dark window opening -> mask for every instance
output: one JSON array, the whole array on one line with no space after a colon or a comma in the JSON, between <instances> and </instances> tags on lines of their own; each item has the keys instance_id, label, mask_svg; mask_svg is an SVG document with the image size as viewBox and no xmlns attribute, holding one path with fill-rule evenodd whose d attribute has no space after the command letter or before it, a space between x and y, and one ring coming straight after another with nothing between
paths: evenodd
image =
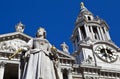
<instances>
[{"instance_id":1,"label":"dark window opening","mask_svg":"<svg viewBox=\"0 0 120 79\"><path fill-rule=\"evenodd\" d=\"M105 34L104 26L103 28L102 26L103 32Z\"/></svg>"},{"instance_id":2,"label":"dark window opening","mask_svg":"<svg viewBox=\"0 0 120 79\"><path fill-rule=\"evenodd\" d=\"M9 63L11 64L6 64L5 67L4 78L2 79L18 79L18 64L13 64Z\"/></svg>"},{"instance_id":3,"label":"dark window opening","mask_svg":"<svg viewBox=\"0 0 120 79\"><path fill-rule=\"evenodd\" d=\"M117 72L117 77L120 77L120 74L118 73Z\"/></svg>"},{"instance_id":4,"label":"dark window opening","mask_svg":"<svg viewBox=\"0 0 120 79\"><path fill-rule=\"evenodd\" d=\"M91 20L91 18L92 17L88 16L88 20Z\"/></svg>"},{"instance_id":5,"label":"dark window opening","mask_svg":"<svg viewBox=\"0 0 120 79\"><path fill-rule=\"evenodd\" d=\"M93 27L94 38L97 39L99 39L98 30L97 32L97 27Z\"/></svg>"},{"instance_id":6,"label":"dark window opening","mask_svg":"<svg viewBox=\"0 0 120 79\"><path fill-rule=\"evenodd\" d=\"M86 35L84 26L82 26L80 27L82 38L85 39L86 37Z\"/></svg>"},{"instance_id":7,"label":"dark window opening","mask_svg":"<svg viewBox=\"0 0 120 79\"><path fill-rule=\"evenodd\" d=\"M63 72L63 79L68 79L68 73L67 69L64 69Z\"/></svg>"}]
</instances>

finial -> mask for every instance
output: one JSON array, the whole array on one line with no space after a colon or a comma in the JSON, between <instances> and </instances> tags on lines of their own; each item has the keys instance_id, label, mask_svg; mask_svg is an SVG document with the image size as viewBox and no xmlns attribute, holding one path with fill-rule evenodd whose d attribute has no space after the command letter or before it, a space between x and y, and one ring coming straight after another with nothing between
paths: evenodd
<instances>
[{"instance_id":1,"label":"finial","mask_svg":"<svg viewBox=\"0 0 120 79\"><path fill-rule=\"evenodd\" d=\"M82 2L80 3L81 9L85 8L84 3Z\"/></svg>"},{"instance_id":2,"label":"finial","mask_svg":"<svg viewBox=\"0 0 120 79\"><path fill-rule=\"evenodd\" d=\"M19 32L23 32L24 30L24 26L21 21L14 27L16 27L16 31Z\"/></svg>"}]
</instances>

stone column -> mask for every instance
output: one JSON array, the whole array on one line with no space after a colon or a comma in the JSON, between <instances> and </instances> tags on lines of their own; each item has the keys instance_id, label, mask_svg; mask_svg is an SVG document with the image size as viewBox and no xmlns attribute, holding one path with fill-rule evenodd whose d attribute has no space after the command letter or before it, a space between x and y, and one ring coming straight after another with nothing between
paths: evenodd
<instances>
[{"instance_id":1,"label":"stone column","mask_svg":"<svg viewBox=\"0 0 120 79\"><path fill-rule=\"evenodd\" d=\"M92 40L94 40L95 39L93 31L92 26L90 26L91 32L92 33L91 36L92 36Z\"/></svg>"},{"instance_id":2,"label":"stone column","mask_svg":"<svg viewBox=\"0 0 120 79\"><path fill-rule=\"evenodd\" d=\"M3 79L4 75L4 73L5 67L4 69L5 63L3 62L4 61L0 62L0 79Z\"/></svg>"},{"instance_id":3,"label":"stone column","mask_svg":"<svg viewBox=\"0 0 120 79\"><path fill-rule=\"evenodd\" d=\"M103 35L101 35L103 40L105 40L105 36L103 32L103 30L104 29L100 28L101 34Z\"/></svg>"},{"instance_id":4,"label":"stone column","mask_svg":"<svg viewBox=\"0 0 120 79\"><path fill-rule=\"evenodd\" d=\"M80 42L82 40L82 36L81 31L79 26L78 29L79 36Z\"/></svg>"},{"instance_id":5,"label":"stone column","mask_svg":"<svg viewBox=\"0 0 120 79\"><path fill-rule=\"evenodd\" d=\"M87 25L85 24L84 26L86 34L86 38L87 37L91 36L89 35L89 31Z\"/></svg>"},{"instance_id":6,"label":"stone column","mask_svg":"<svg viewBox=\"0 0 120 79\"><path fill-rule=\"evenodd\" d=\"M110 36L108 32L104 26L104 30L108 40L111 40Z\"/></svg>"},{"instance_id":7,"label":"stone column","mask_svg":"<svg viewBox=\"0 0 120 79\"><path fill-rule=\"evenodd\" d=\"M72 76L72 70L70 68L68 71L68 79L73 79Z\"/></svg>"},{"instance_id":8,"label":"stone column","mask_svg":"<svg viewBox=\"0 0 120 79\"><path fill-rule=\"evenodd\" d=\"M97 27L98 35L99 35L99 39L102 40L102 37L101 36L99 27Z\"/></svg>"},{"instance_id":9,"label":"stone column","mask_svg":"<svg viewBox=\"0 0 120 79\"><path fill-rule=\"evenodd\" d=\"M60 68L60 73L61 71L60 75L60 79L63 79L63 69Z\"/></svg>"},{"instance_id":10,"label":"stone column","mask_svg":"<svg viewBox=\"0 0 120 79\"><path fill-rule=\"evenodd\" d=\"M19 62L18 71L18 79L21 79L22 77L21 69L20 68L20 64Z\"/></svg>"}]
</instances>

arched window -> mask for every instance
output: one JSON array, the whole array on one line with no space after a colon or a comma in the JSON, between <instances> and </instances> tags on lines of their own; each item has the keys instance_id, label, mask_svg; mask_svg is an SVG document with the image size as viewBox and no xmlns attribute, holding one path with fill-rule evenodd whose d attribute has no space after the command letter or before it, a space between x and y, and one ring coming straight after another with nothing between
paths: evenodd
<instances>
[{"instance_id":1,"label":"arched window","mask_svg":"<svg viewBox=\"0 0 120 79\"><path fill-rule=\"evenodd\" d=\"M92 17L88 16L88 20L91 20L91 18Z\"/></svg>"}]
</instances>

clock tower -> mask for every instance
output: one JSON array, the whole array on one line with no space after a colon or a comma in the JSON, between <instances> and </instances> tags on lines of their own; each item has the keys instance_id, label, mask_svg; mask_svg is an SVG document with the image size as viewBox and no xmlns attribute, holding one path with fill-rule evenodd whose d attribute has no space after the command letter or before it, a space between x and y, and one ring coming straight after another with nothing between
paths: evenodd
<instances>
[{"instance_id":1,"label":"clock tower","mask_svg":"<svg viewBox=\"0 0 120 79\"><path fill-rule=\"evenodd\" d=\"M105 21L97 16L94 16L92 12L91 12L85 7L83 2L81 2L81 7L79 15L78 15L75 23L75 27L72 34L71 39L73 43L74 51L73 55L76 59L76 64L79 64L82 72L84 76L84 78L97 78L102 79L109 78L111 76L116 79L118 77L114 75L118 75L119 76L120 74L116 72L120 72L120 53L120 48L115 45L112 41L109 34L109 27Z\"/></svg>"}]
</instances>

